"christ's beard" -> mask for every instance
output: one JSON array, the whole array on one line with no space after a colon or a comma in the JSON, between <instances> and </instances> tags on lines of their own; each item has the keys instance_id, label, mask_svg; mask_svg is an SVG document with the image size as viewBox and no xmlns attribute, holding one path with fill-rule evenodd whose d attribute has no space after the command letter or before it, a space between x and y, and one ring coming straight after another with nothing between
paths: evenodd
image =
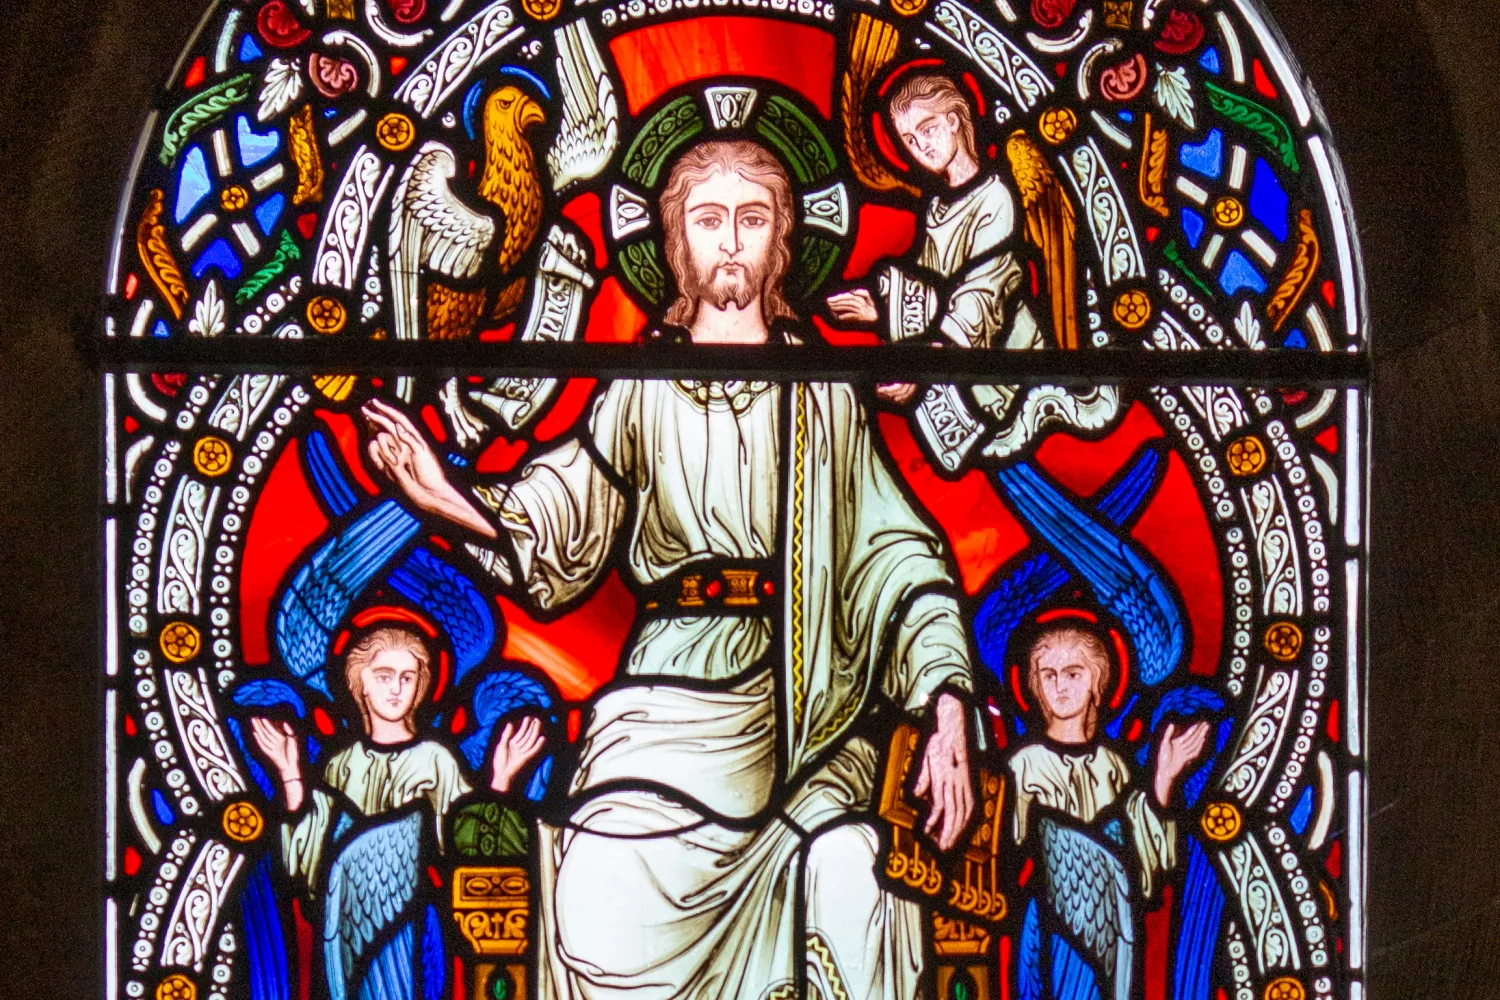
<instances>
[{"instance_id":1,"label":"christ's beard","mask_svg":"<svg viewBox=\"0 0 1500 1000\"><path fill-rule=\"evenodd\" d=\"M709 274L699 274L699 299L722 311L731 303L738 309L744 310L760 296L764 277L761 267L742 264L732 270L728 270L722 265L716 265Z\"/></svg>"}]
</instances>

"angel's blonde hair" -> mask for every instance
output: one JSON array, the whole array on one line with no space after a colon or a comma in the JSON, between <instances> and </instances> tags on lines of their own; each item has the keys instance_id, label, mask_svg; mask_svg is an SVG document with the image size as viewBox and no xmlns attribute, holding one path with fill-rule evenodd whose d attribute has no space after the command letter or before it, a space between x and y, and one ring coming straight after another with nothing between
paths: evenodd
<instances>
[{"instance_id":1,"label":"angel's blonde hair","mask_svg":"<svg viewBox=\"0 0 1500 1000\"><path fill-rule=\"evenodd\" d=\"M953 113L957 117L960 140L969 156L977 161L978 157L973 112L968 101L953 81L945 76L934 74L915 74L904 80L890 100L889 112L893 121L899 115L907 113L915 105L922 102L941 114Z\"/></svg>"}]
</instances>

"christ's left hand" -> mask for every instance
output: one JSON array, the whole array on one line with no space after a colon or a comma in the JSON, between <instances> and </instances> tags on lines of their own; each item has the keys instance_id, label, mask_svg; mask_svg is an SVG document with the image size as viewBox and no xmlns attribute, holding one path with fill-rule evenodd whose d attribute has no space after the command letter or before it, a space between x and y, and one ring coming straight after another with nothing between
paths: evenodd
<instances>
[{"instance_id":1,"label":"christ's left hand","mask_svg":"<svg viewBox=\"0 0 1500 1000\"><path fill-rule=\"evenodd\" d=\"M921 768L914 791L917 796L927 798L932 806L923 832L933 837L940 850L947 851L955 845L970 819L973 811L972 781L967 753L964 705L956 696L946 693L939 696L935 709L935 728L926 745Z\"/></svg>"}]
</instances>

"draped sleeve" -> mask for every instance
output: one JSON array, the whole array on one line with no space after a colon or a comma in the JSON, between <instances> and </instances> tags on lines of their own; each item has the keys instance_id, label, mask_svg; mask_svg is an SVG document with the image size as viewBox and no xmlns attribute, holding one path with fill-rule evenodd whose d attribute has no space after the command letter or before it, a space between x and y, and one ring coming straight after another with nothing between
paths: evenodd
<instances>
[{"instance_id":1,"label":"draped sleeve","mask_svg":"<svg viewBox=\"0 0 1500 1000\"><path fill-rule=\"evenodd\" d=\"M949 686L965 691L972 691L967 642L956 599L946 594L925 593L912 602L897 628L892 646L892 655L883 682L883 690L887 697L913 712L922 710L939 689Z\"/></svg>"},{"instance_id":2,"label":"draped sleeve","mask_svg":"<svg viewBox=\"0 0 1500 1000\"><path fill-rule=\"evenodd\" d=\"M600 577L625 512L625 500L613 481L619 469L631 467L638 428L635 383L615 382L596 402L587 439L573 438L529 463L514 483L480 485L474 494L493 516L508 548L471 544L466 546L479 563L506 584L522 584L537 607L546 609L561 605L587 592Z\"/></svg>"},{"instance_id":3,"label":"draped sleeve","mask_svg":"<svg viewBox=\"0 0 1500 1000\"><path fill-rule=\"evenodd\" d=\"M1162 818L1152 807L1148 796L1143 791L1133 790L1126 801L1126 814L1129 819L1134 849L1140 859L1142 891L1144 897L1149 898L1155 886L1162 876L1176 867L1176 821Z\"/></svg>"},{"instance_id":4,"label":"draped sleeve","mask_svg":"<svg viewBox=\"0 0 1500 1000\"><path fill-rule=\"evenodd\" d=\"M1016 301L1023 269L1013 253L1001 251L1016 229L1013 196L996 173L950 203L934 198L926 214L923 241L916 268L889 265L879 276L879 290L891 341L936 333L961 347L1024 349L1042 346L1042 338L1028 310Z\"/></svg>"},{"instance_id":5,"label":"draped sleeve","mask_svg":"<svg viewBox=\"0 0 1500 1000\"><path fill-rule=\"evenodd\" d=\"M313 789L309 793L305 807L298 815L284 822L281 831L282 860L289 876L304 881L311 890L316 886L324 847L332 824L333 810L333 797L321 789Z\"/></svg>"},{"instance_id":6,"label":"draped sleeve","mask_svg":"<svg viewBox=\"0 0 1500 1000\"><path fill-rule=\"evenodd\" d=\"M319 867L334 823L335 799L326 789L317 787L309 787L303 808L283 823L281 831L282 859L288 873L292 878L304 880L310 889L315 888L320 874ZM324 768L324 781L328 787L341 793L344 789L347 772L346 766L353 749L346 749L333 756Z\"/></svg>"}]
</instances>

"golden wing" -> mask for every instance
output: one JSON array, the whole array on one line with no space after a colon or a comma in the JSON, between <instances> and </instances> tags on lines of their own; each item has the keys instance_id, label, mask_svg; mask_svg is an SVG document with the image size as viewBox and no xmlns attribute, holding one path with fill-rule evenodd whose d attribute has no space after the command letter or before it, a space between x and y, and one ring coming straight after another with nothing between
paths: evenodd
<instances>
[{"instance_id":1,"label":"golden wing","mask_svg":"<svg viewBox=\"0 0 1500 1000\"><path fill-rule=\"evenodd\" d=\"M846 151L855 174L862 183L873 190L901 190L915 197L920 197L920 189L900 179L878 159L869 147L864 131L861 111L867 91L876 73L893 59L899 45L899 32L891 25L864 14L856 14L851 38L849 66L842 79L840 108L842 116Z\"/></svg>"},{"instance_id":2,"label":"golden wing","mask_svg":"<svg viewBox=\"0 0 1500 1000\"><path fill-rule=\"evenodd\" d=\"M1076 216L1072 205L1044 154L1023 130L1016 130L1007 141L1007 155L1025 212L1027 238L1043 252L1052 305L1055 337L1059 348L1075 351L1079 346L1076 301Z\"/></svg>"}]
</instances>

